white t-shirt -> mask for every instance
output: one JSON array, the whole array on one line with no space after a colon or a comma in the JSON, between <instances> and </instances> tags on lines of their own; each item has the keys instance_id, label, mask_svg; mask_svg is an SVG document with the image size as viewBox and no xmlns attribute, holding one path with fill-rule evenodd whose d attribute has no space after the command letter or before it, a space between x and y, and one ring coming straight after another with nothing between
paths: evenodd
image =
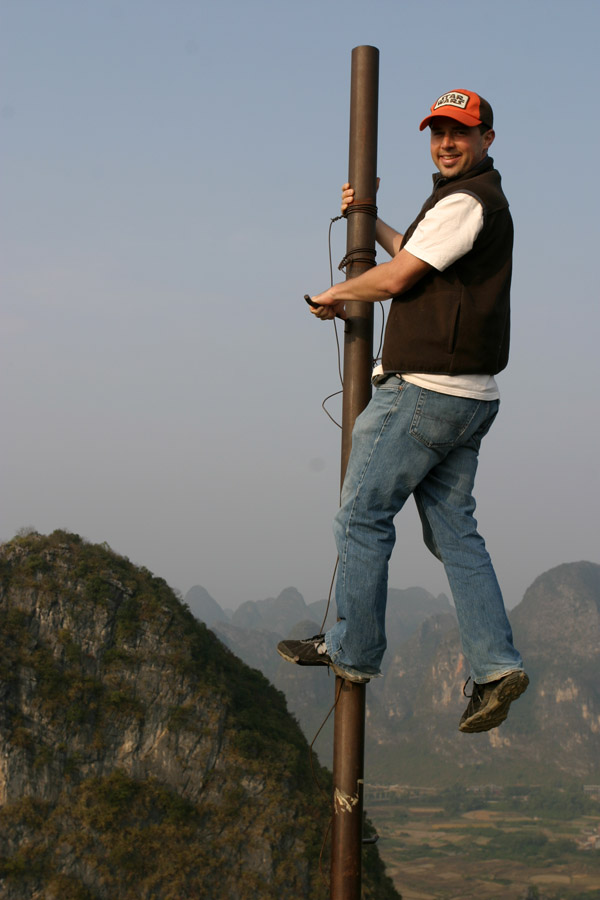
<instances>
[{"instance_id":1,"label":"white t-shirt","mask_svg":"<svg viewBox=\"0 0 600 900\"><path fill-rule=\"evenodd\" d=\"M439 271L443 271L472 249L473 245L483 226L483 209L480 201L471 194L456 192L442 199L427 212L404 248L413 255L429 264ZM494 376L485 374L463 375L444 375L425 373L403 373L402 377L408 382L431 390L456 396L487 400L499 399L500 394Z\"/></svg>"}]
</instances>

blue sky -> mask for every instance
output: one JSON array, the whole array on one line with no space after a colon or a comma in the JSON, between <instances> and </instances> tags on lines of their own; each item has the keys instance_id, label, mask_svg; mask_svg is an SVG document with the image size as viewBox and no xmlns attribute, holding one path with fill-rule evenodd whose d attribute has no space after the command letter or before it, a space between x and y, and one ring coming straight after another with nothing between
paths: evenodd
<instances>
[{"instance_id":1,"label":"blue sky","mask_svg":"<svg viewBox=\"0 0 600 900\"><path fill-rule=\"evenodd\" d=\"M480 91L494 106L497 136L492 152L510 200L516 227L512 356L500 380L502 413L482 448L477 515L511 607L536 576L554 565L583 558L598 562L598 342L600 318L595 260L599 238L596 177L599 2L486 2L266 2L161 0L1 0L2 94L0 99L3 281L1 320L3 500L0 516L0 540L31 524L44 533L60 526L104 542L182 590L201 583L225 607L275 594L292 584L310 601L326 596L335 556L330 524L338 499L339 433L319 408L323 397L339 388L333 326L313 321L301 299L328 286L327 228L339 205L339 187L346 178L351 49L365 43L380 48L379 160L381 216L402 231L428 194L433 166L419 122L442 91L463 87ZM423 548L412 503L398 519L398 541L390 576L390 586L448 590L442 568ZM344 255L345 225L334 229L334 260Z\"/></svg>"}]
</instances>

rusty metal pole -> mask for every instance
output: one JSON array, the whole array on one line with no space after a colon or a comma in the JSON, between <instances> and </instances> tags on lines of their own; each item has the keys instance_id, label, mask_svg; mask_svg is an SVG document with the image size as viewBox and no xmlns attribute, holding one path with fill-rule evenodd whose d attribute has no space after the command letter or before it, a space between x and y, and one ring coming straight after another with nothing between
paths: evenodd
<instances>
[{"instance_id":1,"label":"rusty metal pole","mask_svg":"<svg viewBox=\"0 0 600 900\"><path fill-rule=\"evenodd\" d=\"M336 704L334 730L333 788L333 810L330 898L334 900L360 900L361 892L365 710L366 686L336 677ZM347 224L347 278L357 277L375 263L376 179L379 50L370 46L358 46L352 52L349 157L349 181L355 190L355 204ZM355 419L370 400L373 345L373 303L354 301L346 304L347 316L344 339L344 349L341 476L343 482L351 447L351 435Z\"/></svg>"}]
</instances>

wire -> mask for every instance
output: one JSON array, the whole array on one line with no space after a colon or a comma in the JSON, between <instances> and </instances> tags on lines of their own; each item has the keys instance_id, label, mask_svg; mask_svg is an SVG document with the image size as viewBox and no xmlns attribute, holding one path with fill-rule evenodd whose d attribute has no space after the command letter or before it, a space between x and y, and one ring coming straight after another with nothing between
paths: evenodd
<instances>
[{"instance_id":1,"label":"wire","mask_svg":"<svg viewBox=\"0 0 600 900\"><path fill-rule=\"evenodd\" d=\"M322 403L322 407L324 411L335 425L341 429L342 425L336 421L326 408L325 403L330 399L343 391L343 381L342 366L341 349L338 328L336 319L334 317L333 321L337 352L337 362L339 379L342 391L335 392L324 399ZM331 237L333 224L345 217L340 215L330 219L328 234L328 249L330 276L330 284L332 287L334 282Z\"/></svg>"},{"instance_id":2,"label":"wire","mask_svg":"<svg viewBox=\"0 0 600 900\"><path fill-rule=\"evenodd\" d=\"M317 738L333 712L337 706L341 695L342 683L342 679L336 679L336 686L337 688L334 702L327 714L310 745L310 750L311 768L314 781L323 797L331 804L331 799L325 792L319 782L313 767L313 746ZM319 872L321 877L328 887L329 883L323 871L323 857L327 841L333 822L333 808L324 834L319 856Z\"/></svg>"},{"instance_id":3,"label":"wire","mask_svg":"<svg viewBox=\"0 0 600 900\"><path fill-rule=\"evenodd\" d=\"M341 695L342 679L338 679L335 699L309 745L310 765L313 781L321 795L330 803L330 799L325 792L318 779L314 766L314 745L326 724L337 706ZM328 246L330 277L330 285L334 284L332 253L332 225L349 214L361 212L377 216L377 207L369 204L352 204L346 211L345 215L336 216L330 220L328 232ZM334 317L333 321L336 344L338 371L341 388L325 397L321 405L323 410L334 425L341 429L341 425L328 410L326 405L329 400L343 392L342 355L337 323ZM342 271L350 262L367 262L371 265L375 265L375 251L370 248L358 248L346 253L337 268ZM339 555L336 560L329 588L327 603L320 630L323 634L330 608L339 560ZM319 858L319 872L326 884L328 884L322 865L326 843L333 823L333 809L324 835ZM381 314L381 321L378 348L373 361L374 365L380 358L382 348L385 325L385 311L382 303L378 301Z\"/></svg>"},{"instance_id":4,"label":"wire","mask_svg":"<svg viewBox=\"0 0 600 900\"><path fill-rule=\"evenodd\" d=\"M330 275L330 284L333 285L332 236L333 224L351 214L362 212L377 217L377 206L370 204L352 204L343 215L339 215L330 219L328 231L328 251ZM340 342L336 319L333 320L337 352L338 372L341 386L341 390L333 392L324 398L321 405L323 410L333 424L342 430L342 425L333 416L326 407L327 401L343 393L343 380ZM327 604L320 631L323 632L325 624L330 608L334 583L339 561L337 556L329 589ZM377 352L373 360L374 365L380 357L382 347L385 324L385 311L382 303L378 301L381 314L381 322L378 347ZM368 252L361 249L349 252L339 264L338 269L342 269L352 260L352 253ZM374 263L375 251L369 249L369 262ZM332 711L331 709L327 717L313 740L313 744Z\"/></svg>"},{"instance_id":5,"label":"wire","mask_svg":"<svg viewBox=\"0 0 600 900\"><path fill-rule=\"evenodd\" d=\"M332 229L334 224L350 214L361 212L377 217L377 206L370 204L353 204L347 209L345 214L331 218L328 230L328 250L330 277L330 286L334 283L332 251ZM336 347L338 372L341 390L332 393L324 398L321 405L323 410L334 425L341 429L342 426L327 409L326 405L329 400L343 392L342 354L337 321L335 317L333 321ZM370 248L356 248L347 252L338 265L338 270L343 271L350 262L364 262L375 265L375 251ZM380 360L386 321L385 310L382 301L377 301L381 315L381 321L377 351L373 359L373 367ZM357 254L368 254L363 257Z\"/></svg>"},{"instance_id":6,"label":"wire","mask_svg":"<svg viewBox=\"0 0 600 900\"><path fill-rule=\"evenodd\" d=\"M326 407L327 401L343 393L343 389L331 394L324 398L321 405L324 412L337 427L341 429L342 425L334 419Z\"/></svg>"},{"instance_id":7,"label":"wire","mask_svg":"<svg viewBox=\"0 0 600 900\"><path fill-rule=\"evenodd\" d=\"M335 699L327 714L313 738L313 739L310 745L311 755L311 769L315 783L323 797L328 800L330 799L323 789L318 780L313 764L314 745L319 735L337 706L341 695L342 679L340 679L336 684L336 694Z\"/></svg>"},{"instance_id":8,"label":"wire","mask_svg":"<svg viewBox=\"0 0 600 900\"><path fill-rule=\"evenodd\" d=\"M332 258L331 241L331 237L332 227L334 223L340 220L345 217L342 214L333 218L331 218L329 226L328 235L329 259L330 275L330 284L333 285L333 269Z\"/></svg>"},{"instance_id":9,"label":"wire","mask_svg":"<svg viewBox=\"0 0 600 900\"><path fill-rule=\"evenodd\" d=\"M328 617L335 578L339 562L339 554L336 558L336 562L334 568L331 580L328 594L328 598L326 608L320 630L320 634L324 632L325 623Z\"/></svg>"},{"instance_id":10,"label":"wire","mask_svg":"<svg viewBox=\"0 0 600 900\"><path fill-rule=\"evenodd\" d=\"M381 301L377 301L380 311L381 317L381 321L379 341L377 351L374 357L374 363L378 362L381 358L381 355L383 344L386 317L385 316L385 308Z\"/></svg>"}]
</instances>

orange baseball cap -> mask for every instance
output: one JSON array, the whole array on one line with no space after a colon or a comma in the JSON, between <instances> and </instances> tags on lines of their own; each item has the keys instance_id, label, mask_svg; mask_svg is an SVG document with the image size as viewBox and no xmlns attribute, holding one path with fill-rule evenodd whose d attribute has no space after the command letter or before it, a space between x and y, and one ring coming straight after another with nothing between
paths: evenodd
<instances>
[{"instance_id":1,"label":"orange baseball cap","mask_svg":"<svg viewBox=\"0 0 600 900\"><path fill-rule=\"evenodd\" d=\"M426 127L435 116L443 116L453 118L468 126L475 126L484 124L492 128L493 124L493 112L489 103L475 92L463 90L455 90L443 94L431 107L431 113L421 123L419 127L421 131Z\"/></svg>"}]
</instances>

